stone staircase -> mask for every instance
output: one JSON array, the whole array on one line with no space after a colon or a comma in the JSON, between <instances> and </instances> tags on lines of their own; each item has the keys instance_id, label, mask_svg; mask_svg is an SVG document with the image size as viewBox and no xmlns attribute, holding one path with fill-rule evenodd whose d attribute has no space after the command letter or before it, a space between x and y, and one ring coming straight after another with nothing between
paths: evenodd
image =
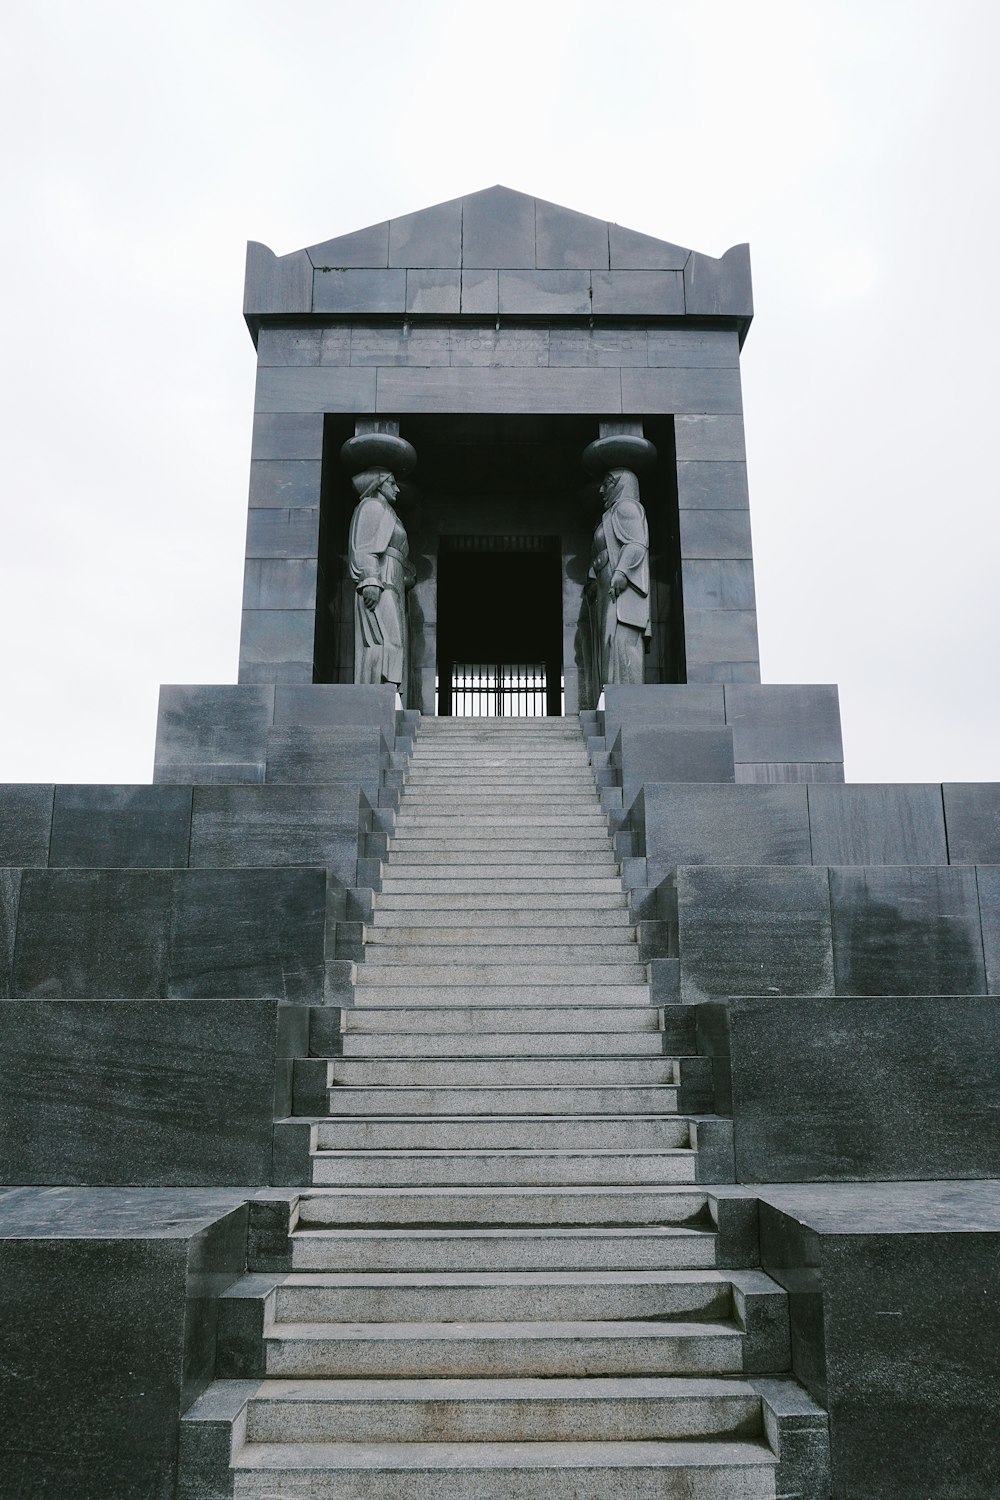
<instances>
[{"instance_id":1,"label":"stone staircase","mask_svg":"<svg viewBox=\"0 0 1000 1500\"><path fill-rule=\"evenodd\" d=\"M717 1236L698 1177L694 1128L678 1110L680 1059L668 1057L580 730L572 721L427 721L421 726L357 977L355 1007L344 1011L341 1055L328 1060L329 1114L314 1123L311 1189L301 1191L290 1234L291 1274L245 1277L221 1301L220 1346L228 1351L225 1374L189 1412L182 1495L199 1500L225 1493L241 1500L541 1500L762 1500L776 1496L777 1455L765 1436L766 1402L748 1372L787 1368L785 1293L760 1272L717 1270ZM226 1434L227 1488L206 1488L204 1453L189 1438L210 1424Z\"/></svg>"}]
</instances>

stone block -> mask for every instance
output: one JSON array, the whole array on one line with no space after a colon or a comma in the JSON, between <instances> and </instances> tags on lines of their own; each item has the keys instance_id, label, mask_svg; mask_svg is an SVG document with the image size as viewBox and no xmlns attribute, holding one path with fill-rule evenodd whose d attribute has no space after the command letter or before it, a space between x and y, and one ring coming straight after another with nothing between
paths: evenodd
<instances>
[{"instance_id":1,"label":"stone block","mask_svg":"<svg viewBox=\"0 0 1000 1500\"><path fill-rule=\"evenodd\" d=\"M253 423L251 478L253 483L254 463L260 461L321 460L323 444L323 415L321 410L307 412L255 412ZM284 498L279 498L269 503L282 504L293 503ZM316 504L315 492L309 491L312 497L305 503Z\"/></svg>"},{"instance_id":2,"label":"stone block","mask_svg":"<svg viewBox=\"0 0 1000 1500\"><path fill-rule=\"evenodd\" d=\"M14 1000L0 1008L0 1082L7 1126L0 1144L0 1174L6 1183L172 1186L226 1184L246 1186L269 1183L277 1042L277 999L227 1000L107 999Z\"/></svg>"},{"instance_id":3,"label":"stone block","mask_svg":"<svg viewBox=\"0 0 1000 1500\"><path fill-rule=\"evenodd\" d=\"M351 340L352 330L349 321L344 323L325 327L320 330L320 364L345 366L350 363Z\"/></svg>"},{"instance_id":4,"label":"stone block","mask_svg":"<svg viewBox=\"0 0 1000 1500\"><path fill-rule=\"evenodd\" d=\"M1000 1370L1000 1348L994 1332L993 1289L1000 1274L1000 1216L994 1191L986 1184L944 1185L927 1183L766 1189L760 1208L761 1259L766 1271L788 1289L794 1373L830 1411L832 1494L858 1500L938 1500L989 1495L995 1486L995 1453L982 1434L993 1430Z\"/></svg>"},{"instance_id":5,"label":"stone block","mask_svg":"<svg viewBox=\"0 0 1000 1500\"><path fill-rule=\"evenodd\" d=\"M259 332L257 342L258 365L299 366L320 364L322 330L317 327L308 328L288 327L262 327Z\"/></svg>"},{"instance_id":6,"label":"stone block","mask_svg":"<svg viewBox=\"0 0 1000 1500\"><path fill-rule=\"evenodd\" d=\"M995 1063L995 1040L1000 1001L981 997L734 998L698 1007L698 1051L714 1060L717 1108L733 1117L737 1180L744 1182L875 1181L1000 1177L1000 1137L994 1128L1000 1105L1000 1090Z\"/></svg>"},{"instance_id":7,"label":"stone block","mask_svg":"<svg viewBox=\"0 0 1000 1500\"><path fill-rule=\"evenodd\" d=\"M739 365L739 338L736 330L722 329L649 328L647 351L649 367L692 368L726 368L737 369Z\"/></svg>"},{"instance_id":8,"label":"stone block","mask_svg":"<svg viewBox=\"0 0 1000 1500\"><path fill-rule=\"evenodd\" d=\"M264 244L250 241L247 245L244 297L244 312L250 319L262 314L288 313L296 315L307 314L312 310L312 265L305 250L278 257Z\"/></svg>"},{"instance_id":9,"label":"stone block","mask_svg":"<svg viewBox=\"0 0 1000 1500\"><path fill-rule=\"evenodd\" d=\"M307 248L307 253L315 269L384 268L389 264L388 257L390 225L388 220Z\"/></svg>"},{"instance_id":10,"label":"stone block","mask_svg":"<svg viewBox=\"0 0 1000 1500\"><path fill-rule=\"evenodd\" d=\"M459 268L462 263L462 198L458 198L389 220L389 267L442 268Z\"/></svg>"},{"instance_id":11,"label":"stone block","mask_svg":"<svg viewBox=\"0 0 1000 1500\"><path fill-rule=\"evenodd\" d=\"M732 247L719 259L693 252L684 266L685 311L690 316L728 316L749 320L753 314L752 286L749 245L741 244Z\"/></svg>"},{"instance_id":12,"label":"stone block","mask_svg":"<svg viewBox=\"0 0 1000 1500\"><path fill-rule=\"evenodd\" d=\"M684 292L683 275L680 271L654 270L595 270L591 274L592 310L595 316L670 316L683 315Z\"/></svg>"},{"instance_id":13,"label":"stone block","mask_svg":"<svg viewBox=\"0 0 1000 1500\"><path fill-rule=\"evenodd\" d=\"M275 688L274 697L273 724L279 727L303 726L324 727L351 726L374 726L380 729L388 745L392 745L396 733L397 715L395 689L390 685L312 684L307 686L282 685Z\"/></svg>"},{"instance_id":14,"label":"stone block","mask_svg":"<svg viewBox=\"0 0 1000 1500\"><path fill-rule=\"evenodd\" d=\"M271 997L297 1003L317 1003L322 992L328 882L325 870L313 868L196 869L175 874L170 917L169 969L165 980L170 997Z\"/></svg>"},{"instance_id":15,"label":"stone block","mask_svg":"<svg viewBox=\"0 0 1000 1500\"><path fill-rule=\"evenodd\" d=\"M746 462L743 421L741 416L685 415L677 417L674 424L677 461L701 460Z\"/></svg>"},{"instance_id":16,"label":"stone block","mask_svg":"<svg viewBox=\"0 0 1000 1500\"><path fill-rule=\"evenodd\" d=\"M464 269L508 267L532 269L535 265L535 200L517 192L498 186L463 198L462 263Z\"/></svg>"},{"instance_id":17,"label":"stone block","mask_svg":"<svg viewBox=\"0 0 1000 1500\"><path fill-rule=\"evenodd\" d=\"M311 680L314 648L315 610L311 608L302 610L286 609L243 610L240 650L241 670L244 665L265 667L269 670L276 665L290 664L302 668L307 680Z\"/></svg>"},{"instance_id":18,"label":"stone block","mask_svg":"<svg viewBox=\"0 0 1000 1500\"><path fill-rule=\"evenodd\" d=\"M943 785L942 790L948 845L948 861L953 864L976 863L985 865L1000 864L1000 782L988 783L949 783Z\"/></svg>"},{"instance_id":19,"label":"stone block","mask_svg":"<svg viewBox=\"0 0 1000 1500\"><path fill-rule=\"evenodd\" d=\"M746 510L749 504L746 465L741 462L716 462L699 460L678 462L676 466L678 501L680 510Z\"/></svg>"},{"instance_id":20,"label":"stone block","mask_svg":"<svg viewBox=\"0 0 1000 1500\"><path fill-rule=\"evenodd\" d=\"M549 348L549 363L554 367L620 367L645 366L647 355L647 330L643 327L564 327L557 325L548 330Z\"/></svg>"},{"instance_id":21,"label":"stone block","mask_svg":"<svg viewBox=\"0 0 1000 1500\"><path fill-rule=\"evenodd\" d=\"M190 862L191 867L263 867L293 865L326 866L346 887L356 884L361 808L358 786L347 781L339 785L309 786L276 785L201 787L195 788L191 829Z\"/></svg>"},{"instance_id":22,"label":"stone block","mask_svg":"<svg viewBox=\"0 0 1000 1500\"><path fill-rule=\"evenodd\" d=\"M0 867L44 867L48 860L51 832L54 787L50 784L24 784L0 784Z\"/></svg>"},{"instance_id":23,"label":"stone block","mask_svg":"<svg viewBox=\"0 0 1000 1500\"><path fill-rule=\"evenodd\" d=\"M282 558L247 558L244 575L243 604L245 610L314 610L316 605L317 575L317 559L314 554L304 557Z\"/></svg>"},{"instance_id":24,"label":"stone block","mask_svg":"<svg viewBox=\"0 0 1000 1500\"><path fill-rule=\"evenodd\" d=\"M550 330L546 328L530 328L458 326L451 330L450 360L453 367L462 368L479 366L545 368L549 363Z\"/></svg>"},{"instance_id":25,"label":"stone block","mask_svg":"<svg viewBox=\"0 0 1000 1500\"><path fill-rule=\"evenodd\" d=\"M51 845L47 863L52 867L184 868L187 864L191 817L191 788L177 785L59 785L55 790Z\"/></svg>"},{"instance_id":26,"label":"stone block","mask_svg":"<svg viewBox=\"0 0 1000 1500\"><path fill-rule=\"evenodd\" d=\"M164 685L160 687L155 757L157 768L196 764L263 763L267 731L273 721L275 694L274 686L194 685Z\"/></svg>"},{"instance_id":27,"label":"stone block","mask_svg":"<svg viewBox=\"0 0 1000 1500\"><path fill-rule=\"evenodd\" d=\"M611 685L604 688L603 731L608 745L612 744L622 726L659 726L699 728L720 727L725 724L724 691L722 685L647 684L639 686Z\"/></svg>"},{"instance_id":28,"label":"stone block","mask_svg":"<svg viewBox=\"0 0 1000 1500\"><path fill-rule=\"evenodd\" d=\"M773 784L821 782L844 784L844 770L842 762L744 762L736 761L736 783L766 785Z\"/></svg>"},{"instance_id":29,"label":"stone block","mask_svg":"<svg viewBox=\"0 0 1000 1500\"><path fill-rule=\"evenodd\" d=\"M405 310L406 272L402 269L337 269L317 270L313 272L313 308L316 313L367 315L372 314L402 314Z\"/></svg>"},{"instance_id":30,"label":"stone block","mask_svg":"<svg viewBox=\"0 0 1000 1500\"><path fill-rule=\"evenodd\" d=\"M264 779L264 760L251 762L187 762L155 767L153 780L155 784L187 785L242 784L262 783Z\"/></svg>"},{"instance_id":31,"label":"stone block","mask_svg":"<svg viewBox=\"0 0 1000 1500\"><path fill-rule=\"evenodd\" d=\"M247 558L317 558L319 548L319 508L302 506L297 508L265 508L249 509L248 516L246 554Z\"/></svg>"},{"instance_id":32,"label":"stone block","mask_svg":"<svg viewBox=\"0 0 1000 1500\"><path fill-rule=\"evenodd\" d=\"M386 748L381 729L372 726L339 724L331 726L319 725L277 726L268 731L266 750L266 782L274 784L307 783L320 784L345 781L359 785L371 802L375 803L381 781L382 758Z\"/></svg>"},{"instance_id":33,"label":"stone block","mask_svg":"<svg viewBox=\"0 0 1000 1500\"><path fill-rule=\"evenodd\" d=\"M738 559L751 560L752 552L749 511L736 509L728 510L690 509L681 511L679 516L681 556L683 561L696 560Z\"/></svg>"},{"instance_id":34,"label":"stone block","mask_svg":"<svg viewBox=\"0 0 1000 1500\"><path fill-rule=\"evenodd\" d=\"M13 970L22 870L0 867L0 1001L10 997L13 980Z\"/></svg>"},{"instance_id":35,"label":"stone block","mask_svg":"<svg viewBox=\"0 0 1000 1500\"><path fill-rule=\"evenodd\" d=\"M691 253L689 250L621 226L615 223L608 225L610 264L613 270L682 270Z\"/></svg>"},{"instance_id":36,"label":"stone block","mask_svg":"<svg viewBox=\"0 0 1000 1500\"><path fill-rule=\"evenodd\" d=\"M645 831L642 840L653 884L664 878L668 869L680 865L740 866L807 865L811 863L806 788L797 786L717 786L648 784L632 811L631 826Z\"/></svg>"},{"instance_id":37,"label":"stone block","mask_svg":"<svg viewBox=\"0 0 1000 1500\"><path fill-rule=\"evenodd\" d=\"M830 881L837 994L865 995L980 995L986 988L976 877L974 867L897 867L831 868Z\"/></svg>"},{"instance_id":38,"label":"stone block","mask_svg":"<svg viewBox=\"0 0 1000 1500\"><path fill-rule=\"evenodd\" d=\"M451 337L447 326L417 324L405 326L356 325L352 330L351 345L351 364L355 366L414 366L418 367L449 366Z\"/></svg>"},{"instance_id":39,"label":"stone block","mask_svg":"<svg viewBox=\"0 0 1000 1500\"><path fill-rule=\"evenodd\" d=\"M54 1495L74 1500L155 1500L175 1494L179 1415L211 1377L215 1356L216 1301L219 1291L240 1273L246 1238L246 1211L239 1193L228 1191L93 1190L48 1188L11 1193L0 1218L0 1313L4 1328L4 1357L0 1378L0 1405L4 1412L4 1439L0 1454L0 1491L6 1498Z\"/></svg>"},{"instance_id":40,"label":"stone block","mask_svg":"<svg viewBox=\"0 0 1000 1500\"><path fill-rule=\"evenodd\" d=\"M686 559L682 560L682 590L686 609L753 610L756 604L753 565L751 559Z\"/></svg>"},{"instance_id":41,"label":"stone block","mask_svg":"<svg viewBox=\"0 0 1000 1500\"><path fill-rule=\"evenodd\" d=\"M297 368L285 367L263 367L257 371L255 409L258 414L289 414L369 411L374 409L375 393L375 372L357 367L326 366ZM348 274L363 275L368 273L357 272Z\"/></svg>"},{"instance_id":42,"label":"stone block","mask_svg":"<svg viewBox=\"0 0 1000 1500\"><path fill-rule=\"evenodd\" d=\"M620 377L615 369L558 369L508 368L431 370L401 369L379 370L376 410L384 412L566 413L570 414L619 412L621 408Z\"/></svg>"},{"instance_id":43,"label":"stone block","mask_svg":"<svg viewBox=\"0 0 1000 1500\"><path fill-rule=\"evenodd\" d=\"M461 273L457 270L436 270L412 269L407 271L406 290L406 312L419 315L436 314L457 315L461 310Z\"/></svg>"},{"instance_id":44,"label":"stone block","mask_svg":"<svg viewBox=\"0 0 1000 1500\"><path fill-rule=\"evenodd\" d=\"M557 269L601 267L606 268L609 264L609 226L607 222L540 200L535 201L535 265L540 269Z\"/></svg>"},{"instance_id":45,"label":"stone block","mask_svg":"<svg viewBox=\"0 0 1000 1500\"><path fill-rule=\"evenodd\" d=\"M169 966L171 914L176 873L169 870L28 870L22 874L11 995L21 998L150 998L164 994Z\"/></svg>"},{"instance_id":46,"label":"stone block","mask_svg":"<svg viewBox=\"0 0 1000 1500\"><path fill-rule=\"evenodd\" d=\"M590 273L584 270L567 270L501 269L499 273L499 311L501 315L547 314L556 315L589 315L591 311Z\"/></svg>"},{"instance_id":47,"label":"stone block","mask_svg":"<svg viewBox=\"0 0 1000 1500\"><path fill-rule=\"evenodd\" d=\"M977 867L976 873L986 974L986 991L990 994L1000 995L1000 867L982 865Z\"/></svg>"},{"instance_id":48,"label":"stone block","mask_svg":"<svg viewBox=\"0 0 1000 1500\"><path fill-rule=\"evenodd\" d=\"M685 609L684 619L687 672L690 681L729 681L732 666L752 667L755 680L759 680L759 651L757 639L756 615L754 611Z\"/></svg>"},{"instance_id":49,"label":"stone block","mask_svg":"<svg viewBox=\"0 0 1000 1500\"><path fill-rule=\"evenodd\" d=\"M682 997L686 1002L744 994L831 994L835 991L829 891L826 871L796 867L685 867L678 868L676 880L678 932Z\"/></svg>"},{"instance_id":50,"label":"stone block","mask_svg":"<svg viewBox=\"0 0 1000 1500\"><path fill-rule=\"evenodd\" d=\"M794 761L843 762L838 688L834 685L727 685L725 689L726 721L733 727L736 762Z\"/></svg>"},{"instance_id":51,"label":"stone block","mask_svg":"<svg viewBox=\"0 0 1000 1500\"><path fill-rule=\"evenodd\" d=\"M808 790L813 861L819 865L947 865L948 855L941 790L939 785L871 784L814 785Z\"/></svg>"},{"instance_id":52,"label":"stone block","mask_svg":"<svg viewBox=\"0 0 1000 1500\"><path fill-rule=\"evenodd\" d=\"M499 310L499 274L497 269L470 269L466 267L461 274L461 311L464 315L481 314L496 316Z\"/></svg>"},{"instance_id":53,"label":"stone block","mask_svg":"<svg viewBox=\"0 0 1000 1500\"><path fill-rule=\"evenodd\" d=\"M724 726L703 728L664 726L646 726L627 724L621 729L614 743L614 751L620 771L624 806L629 807L642 786L647 783L726 783L735 780L731 731Z\"/></svg>"},{"instance_id":54,"label":"stone block","mask_svg":"<svg viewBox=\"0 0 1000 1500\"><path fill-rule=\"evenodd\" d=\"M639 414L648 413L702 414L706 413L729 414L742 412L742 402L739 371L734 369L678 368L665 367L654 369L622 369L622 394L623 410Z\"/></svg>"},{"instance_id":55,"label":"stone block","mask_svg":"<svg viewBox=\"0 0 1000 1500\"><path fill-rule=\"evenodd\" d=\"M317 461L282 461L267 460L252 462L250 468L249 504L253 508L269 508L284 509L301 508L318 509L321 489L321 464Z\"/></svg>"}]
</instances>

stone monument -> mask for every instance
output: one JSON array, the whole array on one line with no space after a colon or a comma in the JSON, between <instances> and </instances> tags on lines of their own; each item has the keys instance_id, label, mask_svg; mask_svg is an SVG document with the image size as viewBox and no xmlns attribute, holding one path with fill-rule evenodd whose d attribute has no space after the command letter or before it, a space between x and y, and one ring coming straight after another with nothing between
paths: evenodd
<instances>
[{"instance_id":1,"label":"stone monument","mask_svg":"<svg viewBox=\"0 0 1000 1500\"><path fill-rule=\"evenodd\" d=\"M150 786L0 786L0 1496L84 1500L391 1500L607 1500L977 1500L996 1493L1000 1215L1000 785L847 784L835 686L760 682L739 366L753 311L747 246L715 258L497 186L284 255L249 245L244 314L258 354L238 682L162 688Z\"/></svg>"}]
</instances>

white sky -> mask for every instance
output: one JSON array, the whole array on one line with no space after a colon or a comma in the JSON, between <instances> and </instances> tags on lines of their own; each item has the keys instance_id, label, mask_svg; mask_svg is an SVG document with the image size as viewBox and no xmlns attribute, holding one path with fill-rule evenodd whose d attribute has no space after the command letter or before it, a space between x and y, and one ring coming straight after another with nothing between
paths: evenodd
<instances>
[{"instance_id":1,"label":"white sky","mask_svg":"<svg viewBox=\"0 0 1000 1500\"><path fill-rule=\"evenodd\" d=\"M159 682L235 682L255 354L240 314L245 240L258 238L280 253L497 182L712 254L751 241L757 316L744 351L743 370L764 681L840 682L850 780L1000 779L997 357L1000 287L997 283L1000 8L980 1L647 0L474 3L277 0L7 0L0 35L3 336L0 495L0 780L148 781Z\"/></svg>"}]
</instances>

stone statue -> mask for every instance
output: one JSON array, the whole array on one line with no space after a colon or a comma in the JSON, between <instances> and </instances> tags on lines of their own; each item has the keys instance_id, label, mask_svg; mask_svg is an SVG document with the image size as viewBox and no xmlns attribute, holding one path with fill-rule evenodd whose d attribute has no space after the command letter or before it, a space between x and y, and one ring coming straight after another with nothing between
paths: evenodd
<instances>
[{"instance_id":1,"label":"stone statue","mask_svg":"<svg viewBox=\"0 0 1000 1500\"><path fill-rule=\"evenodd\" d=\"M352 518L349 532L348 555L350 571L356 585L355 608L355 684L393 684L403 694L408 674L407 590L415 582L415 572L408 559L408 538L393 505L400 488L389 469L371 468L354 476L352 482L360 498Z\"/></svg>"},{"instance_id":2,"label":"stone statue","mask_svg":"<svg viewBox=\"0 0 1000 1500\"><path fill-rule=\"evenodd\" d=\"M600 487L605 509L595 532L590 578L595 582L595 673L598 693L604 684L642 684L645 642L651 636L649 546L647 518L640 500L637 476L629 469L617 468L606 473Z\"/></svg>"}]
</instances>

